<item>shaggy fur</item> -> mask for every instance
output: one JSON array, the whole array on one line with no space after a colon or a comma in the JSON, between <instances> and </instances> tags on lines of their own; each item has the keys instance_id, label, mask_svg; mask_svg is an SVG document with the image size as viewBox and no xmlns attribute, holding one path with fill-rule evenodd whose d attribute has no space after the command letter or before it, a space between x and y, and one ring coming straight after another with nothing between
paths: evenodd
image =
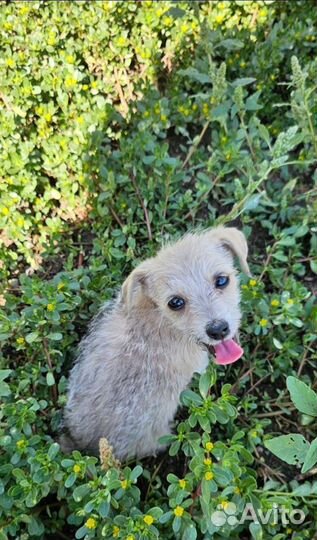
<instances>
[{"instance_id":1,"label":"shaggy fur","mask_svg":"<svg viewBox=\"0 0 317 540\"><path fill-rule=\"evenodd\" d=\"M159 437L168 434L179 402L179 395L189 384L194 372L202 372L208 364L207 346L217 343L208 337L205 330L208 322L215 319L223 319L228 322L230 329L229 339L237 333L240 321L239 296L238 282L233 263L233 254L239 258L242 269L247 272L247 245L243 234L235 228L218 227L207 231L187 235L175 243L161 249L156 256L141 263L127 278L116 301L109 310L105 309L92 324L89 334L81 343L79 357L70 375L68 401L64 415L64 422L69 434L62 437L62 446L66 452L76 448L97 453L99 438L106 437L120 460L134 456L142 457L153 454L160 449L158 442ZM172 296L182 296L186 301L185 309L173 312L167 305ZM214 287L215 275L224 274L230 277L230 284L223 291Z\"/></svg>"}]
</instances>

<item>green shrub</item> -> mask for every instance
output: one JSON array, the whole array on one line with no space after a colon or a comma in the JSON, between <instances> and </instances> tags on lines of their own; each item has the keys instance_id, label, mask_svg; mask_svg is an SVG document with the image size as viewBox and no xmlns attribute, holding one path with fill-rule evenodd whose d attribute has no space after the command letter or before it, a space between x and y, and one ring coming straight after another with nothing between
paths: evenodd
<instances>
[{"instance_id":1,"label":"green shrub","mask_svg":"<svg viewBox=\"0 0 317 540\"><path fill-rule=\"evenodd\" d=\"M313 424L293 416L285 389L285 377L299 374L305 383L313 383L317 318L315 298L317 265L316 194L317 125L316 120L316 12L314 2L62 2L37 2L1 4L0 100L2 104L0 138L2 151L0 234L2 292L0 296L1 344L0 379L1 412L0 505L0 539L115 538L134 540L157 538L198 539L243 538L285 540L311 538L315 531L317 487L308 475L294 477L294 468L273 460L263 443L270 433L284 435L294 431L309 441L316 437ZM104 470L99 459L75 452L70 456L62 455L56 442L66 397L66 379L79 341L102 302L111 298L129 271L143 258L151 255L165 241L189 229L231 222L241 227L249 238L252 278L241 277L243 319L241 337L245 351L244 361L225 371L211 367L181 397L183 407L177 419L173 435L164 438L170 449L159 457ZM305 526L274 522L273 505L305 512ZM267 522L237 523L236 518L250 502L256 510L270 513ZM212 521L217 511L226 522Z\"/></svg>"}]
</instances>

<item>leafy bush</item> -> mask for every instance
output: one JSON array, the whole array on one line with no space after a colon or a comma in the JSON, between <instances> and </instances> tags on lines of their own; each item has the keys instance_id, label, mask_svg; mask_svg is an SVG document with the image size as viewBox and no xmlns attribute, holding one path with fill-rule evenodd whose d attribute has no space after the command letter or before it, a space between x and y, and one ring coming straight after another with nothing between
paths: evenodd
<instances>
[{"instance_id":1,"label":"leafy bush","mask_svg":"<svg viewBox=\"0 0 317 540\"><path fill-rule=\"evenodd\" d=\"M284 436L295 431L305 440L317 437L313 423L294 414L285 391L285 376L298 376L306 383L315 383L317 306L315 302L317 265L316 192L317 125L316 120L316 13L314 2L298 2L62 2L2 3L1 21L0 96L2 107L0 134L2 153L0 232L2 292L0 296L1 332L0 394L1 398L0 539L88 538L165 539L271 538L275 540L311 538L315 531L317 483L274 459L265 447L271 434ZM89 320L140 260L154 253L161 243L192 228L232 222L243 229L249 240L252 278L241 277L243 319L241 340L245 350L244 361L224 371L211 367L184 393L173 435L165 438L170 450L158 457L107 469L102 460L76 452L63 456L56 441L66 397L67 373ZM232 504L239 515L250 502L256 510L271 511L277 505L291 511L300 508L305 518L305 527L276 520L273 513L266 522L229 520ZM215 512L229 519L212 521Z\"/></svg>"},{"instance_id":2,"label":"leafy bush","mask_svg":"<svg viewBox=\"0 0 317 540\"><path fill-rule=\"evenodd\" d=\"M273 439L266 441L266 447L286 462L292 464L302 464L302 472L305 473L311 469L317 462L317 439L315 438L310 445L302 435L298 434L290 434L288 435L282 435ZM317 415L317 394L303 382L294 377L290 376L287 379L287 385L290 392L291 398L297 410L304 414L309 421L313 420Z\"/></svg>"}]
</instances>

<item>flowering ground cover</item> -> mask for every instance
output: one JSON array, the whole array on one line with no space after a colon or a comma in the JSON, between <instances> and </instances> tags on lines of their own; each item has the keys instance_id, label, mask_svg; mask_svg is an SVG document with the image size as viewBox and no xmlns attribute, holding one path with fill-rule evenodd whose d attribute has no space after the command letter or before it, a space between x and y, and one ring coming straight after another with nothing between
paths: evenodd
<instances>
[{"instance_id":1,"label":"flowering ground cover","mask_svg":"<svg viewBox=\"0 0 317 540\"><path fill-rule=\"evenodd\" d=\"M0 337L1 452L0 459L0 540L96 538L136 540L151 539L311 539L316 533L317 482L314 476L314 445L302 471L300 467L316 434L313 392L294 385L293 377L316 389L317 192L316 13L314 1L123 2L0 2L0 99L1 115L0 248L1 252ZM211 366L182 396L173 436L166 437L167 451L159 456L118 466L105 447L100 459L76 452L65 457L56 442L66 395L67 375L80 339L101 303L111 298L133 266L154 253L162 243L196 227L207 227L219 223L237 225L248 237L252 278L241 275L243 321L240 338L245 350L244 359L228 369ZM269 515L268 519L239 519L247 504ZM270 438L297 433L302 439L290 437L275 454ZM281 519L281 507L289 515L296 510L303 512L302 521ZM296 406L306 394L310 408Z\"/></svg>"}]
</instances>

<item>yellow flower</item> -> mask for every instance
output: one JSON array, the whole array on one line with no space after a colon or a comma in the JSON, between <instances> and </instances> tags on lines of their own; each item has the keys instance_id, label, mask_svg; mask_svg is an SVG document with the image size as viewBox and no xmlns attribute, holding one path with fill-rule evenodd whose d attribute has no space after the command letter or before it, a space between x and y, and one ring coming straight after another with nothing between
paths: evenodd
<instances>
[{"instance_id":1,"label":"yellow flower","mask_svg":"<svg viewBox=\"0 0 317 540\"><path fill-rule=\"evenodd\" d=\"M241 491L239 487L235 487L234 492L236 494L241 494Z\"/></svg>"},{"instance_id":2,"label":"yellow flower","mask_svg":"<svg viewBox=\"0 0 317 540\"><path fill-rule=\"evenodd\" d=\"M77 82L77 79L72 76L67 76L65 79L65 87L68 89L70 89L76 86Z\"/></svg>"},{"instance_id":3,"label":"yellow flower","mask_svg":"<svg viewBox=\"0 0 317 540\"><path fill-rule=\"evenodd\" d=\"M212 464L212 460L209 458L205 458L204 460L204 464L207 466L211 466Z\"/></svg>"},{"instance_id":4,"label":"yellow flower","mask_svg":"<svg viewBox=\"0 0 317 540\"><path fill-rule=\"evenodd\" d=\"M128 535L126 538L126 540L135 540L135 536L133 535Z\"/></svg>"},{"instance_id":5,"label":"yellow flower","mask_svg":"<svg viewBox=\"0 0 317 540\"><path fill-rule=\"evenodd\" d=\"M44 116L44 118L48 123L51 122L52 118L52 115L49 113L45 113Z\"/></svg>"},{"instance_id":6,"label":"yellow flower","mask_svg":"<svg viewBox=\"0 0 317 540\"><path fill-rule=\"evenodd\" d=\"M22 345L26 342L25 341L24 337L19 337L16 339L16 343L20 345Z\"/></svg>"},{"instance_id":7,"label":"yellow flower","mask_svg":"<svg viewBox=\"0 0 317 540\"><path fill-rule=\"evenodd\" d=\"M21 439L17 441L16 445L19 449L23 449L27 447L27 440L23 439Z\"/></svg>"},{"instance_id":8,"label":"yellow flower","mask_svg":"<svg viewBox=\"0 0 317 540\"><path fill-rule=\"evenodd\" d=\"M278 307L280 304L279 300L275 299L274 298L271 302L271 306L276 307Z\"/></svg>"},{"instance_id":9,"label":"yellow flower","mask_svg":"<svg viewBox=\"0 0 317 540\"><path fill-rule=\"evenodd\" d=\"M182 516L184 512L184 508L180 506L176 506L176 508L174 510L174 515L177 517L182 517Z\"/></svg>"},{"instance_id":10,"label":"yellow flower","mask_svg":"<svg viewBox=\"0 0 317 540\"><path fill-rule=\"evenodd\" d=\"M85 522L85 526L87 529L91 529L91 530L96 528L97 526L97 521L93 518L87 518L89 519Z\"/></svg>"},{"instance_id":11,"label":"yellow flower","mask_svg":"<svg viewBox=\"0 0 317 540\"><path fill-rule=\"evenodd\" d=\"M185 489L186 485L186 480L184 479L180 479L179 481L179 485L181 489Z\"/></svg>"},{"instance_id":12,"label":"yellow flower","mask_svg":"<svg viewBox=\"0 0 317 540\"><path fill-rule=\"evenodd\" d=\"M149 111L145 111L143 114L143 115L144 118L148 118L150 116L150 112Z\"/></svg>"},{"instance_id":13,"label":"yellow flower","mask_svg":"<svg viewBox=\"0 0 317 540\"><path fill-rule=\"evenodd\" d=\"M224 501L221 501L220 505L225 511L227 507L228 509L229 502L225 500L223 500Z\"/></svg>"},{"instance_id":14,"label":"yellow flower","mask_svg":"<svg viewBox=\"0 0 317 540\"><path fill-rule=\"evenodd\" d=\"M47 310L51 312L55 311L55 306L56 308L55 304L51 303L50 302L47 306Z\"/></svg>"},{"instance_id":15,"label":"yellow flower","mask_svg":"<svg viewBox=\"0 0 317 540\"><path fill-rule=\"evenodd\" d=\"M81 472L81 466L77 464L76 463L73 467L73 471L76 475L77 474Z\"/></svg>"},{"instance_id":16,"label":"yellow flower","mask_svg":"<svg viewBox=\"0 0 317 540\"><path fill-rule=\"evenodd\" d=\"M287 304L289 305L293 305L294 304L294 300L290 298L287 300Z\"/></svg>"},{"instance_id":17,"label":"yellow flower","mask_svg":"<svg viewBox=\"0 0 317 540\"><path fill-rule=\"evenodd\" d=\"M30 9L28 8L30 7L22 6L19 11L20 15L24 15L29 13Z\"/></svg>"},{"instance_id":18,"label":"yellow flower","mask_svg":"<svg viewBox=\"0 0 317 540\"><path fill-rule=\"evenodd\" d=\"M225 16L222 14L220 14L216 16L215 20L217 24L221 24L224 20Z\"/></svg>"},{"instance_id":19,"label":"yellow flower","mask_svg":"<svg viewBox=\"0 0 317 540\"><path fill-rule=\"evenodd\" d=\"M126 490L128 487L128 482L125 478L125 480L121 481L121 485L122 489Z\"/></svg>"},{"instance_id":20,"label":"yellow flower","mask_svg":"<svg viewBox=\"0 0 317 540\"><path fill-rule=\"evenodd\" d=\"M12 68L14 68L16 65L16 63L14 59L12 58L8 58L6 61L6 63L7 67Z\"/></svg>"},{"instance_id":21,"label":"yellow flower","mask_svg":"<svg viewBox=\"0 0 317 540\"><path fill-rule=\"evenodd\" d=\"M213 450L214 446L215 445L211 442L207 442L205 446L206 450L207 451L209 452Z\"/></svg>"},{"instance_id":22,"label":"yellow flower","mask_svg":"<svg viewBox=\"0 0 317 540\"><path fill-rule=\"evenodd\" d=\"M163 23L164 25L169 27L173 25L173 18L169 16L165 16L163 19Z\"/></svg>"},{"instance_id":23,"label":"yellow flower","mask_svg":"<svg viewBox=\"0 0 317 540\"><path fill-rule=\"evenodd\" d=\"M70 55L69 54L66 58L66 61L71 64L74 64L75 60L74 56Z\"/></svg>"},{"instance_id":24,"label":"yellow flower","mask_svg":"<svg viewBox=\"0 0 317 540\"><path fill-rule=\"evenodd\" d=\"M162 122L166 122L167 120L167 116L162 114L161 117L160 116Z\"/></svg>"},{"instance_id":25,"label":"yellow flower","mask_svg":"<svg viewBox=\"0 0 317 540\"><path fill-rule=\"evenodd\" d=\"M268 320L263 318L263 319L260 320L259 323L261 327L266 327L268 323Z\"/></svg>"},{"instance_id":26,"label":"yellow flower","mask_svg":"<svg viewBox=\"0 0 317 540\"><path fill-rule=\"evenodd\" d=\"M88 90L89 86L86 84L84 84L83 83L82 88L84 91Z\"/></svg>"},{"instance_id":27,"label":"yellow flower","mask_svg":"<svg viewBox=\"0 0 317 540\"><path fill-rule=\"evenodd\" d=\"M154 520L154 518L150 515L145 515L143 519L144 522L149 526L153 524Z\"/></svg>"},{"instance_id":28,"label":"yellow flower","mask_svg":"<svg viewBox=\"0 0 317 540\"><path fill-rule=\"evenodd\" d=\"M246 62L242 61L241 61L239 65L240 65L241 68L245 68L246 66Z\"/></svg>"},{"instance_id":29,"label":"yellow flower","mask_svg":"<svg viewBox=\"0 0 317 540\"><path fill-rule=\"evenodd\" d=\"M112 537L113 536L115 538L117 538L118 537L120 532L120 528L118 526L114 526L113 529Z\"/></svg>"},{"instance_id":30,"label":"yellow flower","mask_svg":"<svg viewBox=\"0 0 317 540\"><path fill-rule=\"evenodd\" d=\"M207 471L204 476L205 480L208 480L206 481L212 480L214 476L212 472L211 471Z\"/></svg>"},{"instance_id":31,"label":"yellow flower","mask_svg":"<svg viewBox=\"0 0 317 540\"><path fill-rule=\"evenodd\" d=\"M202 107L202 110L204 114L208 114L209 110L209 105L206 103L204 103Z\"/></svg>"},{"instance_id":32,"label":"yellow flower","mask_svg":"<svg viewBox=\"0 0 317 540\"><path fill-rule=\"evenodd\" d=\"M117 40L117 44L119 47L123 47L127 45L128 41L125 36L120 36Z\"/></svg>"},{"instance_id":33,"label":"yellow flower","mask_svg":"<svg viewBox=\"0 0 317 540\"><path fill-rule=\"evenodd\" d=\"M253 279L252 278L249 282L249 284L252 288L253 287L257 285L257 281Z\"/></svg>"},{"instance_id":34,"label":"yellow flower","mask_svg":"<svg viewBox=\"0 0 317 540\"><path fill-rule=\"evenodd\" d=\"M250 436L253 438L255 438L259 435L258 434L256 430L254 430L250 432Z\"/></svg>"},{"instance_id":35,"label":"yellow flower","mask_svg":"<svg viewBox=\"0 0 317 540\"><path fill-rule=\"evenodd\" d=\"M49 33L48 39L47 41L48 45L53 46L56 44L56 35L52 33L50 35Z\"/></svg>"},{"instance_id":36,"label":"yellow flower","mask_svg":"<svg viewBox=\"0 0 317 540\"><path fill-rule=\"evenodd\" d=\"M98 81L93 81L91 84L91 88L94 89L96 89L98 86Z\"/></svg>"}]
</instances>

